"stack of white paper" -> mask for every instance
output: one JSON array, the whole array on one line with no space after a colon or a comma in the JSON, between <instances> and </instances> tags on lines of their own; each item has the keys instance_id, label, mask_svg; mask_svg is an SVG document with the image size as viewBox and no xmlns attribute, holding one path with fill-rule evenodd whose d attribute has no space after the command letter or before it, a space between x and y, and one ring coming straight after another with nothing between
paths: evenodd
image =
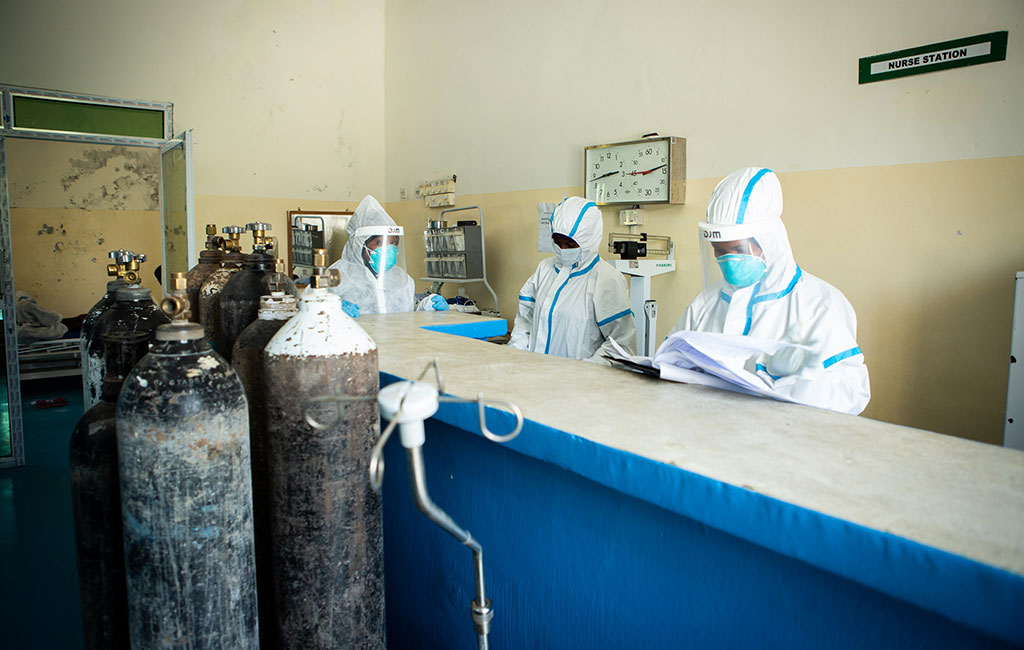
<instances>
[{"instance_id":1,"label":"stack of white paper","mask_svg":"<svg viewBox=\"0 0 1024 650\"><path fill-rule=\"evenodd\" d=\"M788 401L794 401L787 397L777 394L765 380L745 368L747 360L759 354L771 355L785 347L795 347L807 350L805 346L738 335L705 332L679 331L668 337L657 350L654 358L630 356L613 341L620 357L610 356L608 358L639 370L646 368L655 368L662 379L684 383L697 384Z\"/></svg>"}]
</instances>

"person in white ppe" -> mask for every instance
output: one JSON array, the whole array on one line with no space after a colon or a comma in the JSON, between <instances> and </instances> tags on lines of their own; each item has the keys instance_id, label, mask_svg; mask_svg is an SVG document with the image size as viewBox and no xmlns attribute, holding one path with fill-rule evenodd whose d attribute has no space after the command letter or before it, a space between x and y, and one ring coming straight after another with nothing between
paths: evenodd
<instances>
[{"instance_id":1,"label":"person in white ppe","mask_svg":"<svg viewBox=\"0 0 1024 650\"><path fill-rule=\"evenodd\" d=\"M869 375L856 339L856 317L853 307L839 290L797 266L781 216L783 204L780 181L770 169L751 167L731 173L716 186L708 203L706 221L699 223L704 291L691 303L672 330L732 333L807 346L809 351L787 346L774 355L759 355L747 361L747 370L754 372L775 392L805 404L853 414L862 413L870 398Z\"/></svg>"},{"instance_id":2,"label":"person in white ppe","mask_svg":"<svg viewBox=\"0 0 1024 650\"><path fill-rule=\"evenodd\" d=\"M564 199L557 207L551 219L551 227L556 256L542 261L520 291L518 309L509 343L510 347L608 365L602 354L613 349L609 339L613 339L630 354L635 354L636 327L626 290L626 282L621 273L596 253L603 239L603 225L600 211L594 203L578 197Z\"/></svg>"},{"instance_id":3,"label":"person in white ppe","mask_svg":"<svg viewBox=\"0 0 1024 650\"><path fill-rule=\"evenodd\" d=\"M376 199L368 194L358 205L347 225L348 238L340 259L329 267L340 272L341 284L330 289L342 298L344 312L353 317L365 314L414 311L414 282L405 269L402 242L404 233ZM448 302L439 294L430 294L419 303L418 310L448 310Z\"/></svg>"}]
</instances>

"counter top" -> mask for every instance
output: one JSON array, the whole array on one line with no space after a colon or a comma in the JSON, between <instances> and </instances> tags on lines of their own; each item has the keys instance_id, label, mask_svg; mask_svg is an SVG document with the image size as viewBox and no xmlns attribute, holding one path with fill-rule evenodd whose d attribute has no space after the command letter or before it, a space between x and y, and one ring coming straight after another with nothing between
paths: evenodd
<instances>
[{"instance_id":1,"label":"counter top","mask_svg":"<svg viewBox=\"0 0 1024 650\"><path fill-rule=\"evenodd\" d=\"M702 387L661 381L623 370L528 352L422 329L426 326L473 321L482 317L458 313L416 312L363 316L357 321L379 343L380 371L405 378L417 377L431 358L439 358L447 393L468 398L480 394L517 403L526 418L589 440L872 529L886 532L1024 576L1024 452L853 416Z\"/></svg>"}]
</instances>

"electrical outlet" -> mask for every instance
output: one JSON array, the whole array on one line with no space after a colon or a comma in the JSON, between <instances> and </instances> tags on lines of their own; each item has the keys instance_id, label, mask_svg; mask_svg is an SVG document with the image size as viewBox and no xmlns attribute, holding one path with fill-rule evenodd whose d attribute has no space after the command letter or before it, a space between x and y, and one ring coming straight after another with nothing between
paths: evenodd
<instances>
[{"instance_id":1,"label":"electrical outlet","mask_svg":"<svg viewBox=\"0 0 1024 650\"><path fill-rule=\"evenodd\" d=\"M407 187L403 186L399 188L399 192L400 200L406 200L408 197L408 191Z\"/></svg>"}]
</instances>

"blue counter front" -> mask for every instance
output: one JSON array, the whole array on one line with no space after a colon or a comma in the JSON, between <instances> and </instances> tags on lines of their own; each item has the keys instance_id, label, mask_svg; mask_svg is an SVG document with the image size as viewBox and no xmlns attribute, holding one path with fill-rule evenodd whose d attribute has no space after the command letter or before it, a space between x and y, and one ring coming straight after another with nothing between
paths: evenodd
<instances>
[{"instance_id":1,"label":"blue counter front","mask_svg":"<svg viewBox=\"0 0 1024 650\"><path fill-rule=\"evenodd\" d=\"M380 324L366 328L381 344L382 385L410 375L428 358L439 358L448 392L465 397L480 393L517 402L529 420L518 438L501 446L479 436L475 406L445 404L427 424L425 463L431 497L483 545L489 596L495 605L491 648L869 648L1024 647L1024 537L999 543L1006 513L1024 514L1021 502L986 504L983 492L970 492L974 508L940 495L879 494L913 485L932 490L933 480L917 462L942 453L944 467L962 462L989 479L992 500L1014 494L1024 477L1024 454L842 415L683 386L666 393L661 383L623 372L543 357L429 332L404 336ZM384 507L388 648L476 648L469 611L473 582L471 552L419 514L410 498L404 455L396 436L386 448ZM814 449L801 434L777 429L777 420L792 428L832 423L851 447ZM724 458L747 454L766 468L744 480L719 480L734 468L712 462L718 444L735 447ZM726 420L763 410L758 437L740 437ZM859 464L877 454L881 469L861 472L857 487L836 468ZM902 459L886 459L885 439L906 437L899 445L915 444ZM696 434L710 405L720 436ZM657 438L675 456L643 451L643 439ZM494 411L487 420L495 431L508 430L511 418ZM862 458L853 451L868 444L879 426L884 438ZM893 463L909 476L879 487L880 476L893 473ZM652 416L643 395L653 392L663 411ZM595 395L594 377L610 389ZM666 418L677 430L664 435ZM818 489L801 499L809 484Z\"/></svg>"}]
</instances>

